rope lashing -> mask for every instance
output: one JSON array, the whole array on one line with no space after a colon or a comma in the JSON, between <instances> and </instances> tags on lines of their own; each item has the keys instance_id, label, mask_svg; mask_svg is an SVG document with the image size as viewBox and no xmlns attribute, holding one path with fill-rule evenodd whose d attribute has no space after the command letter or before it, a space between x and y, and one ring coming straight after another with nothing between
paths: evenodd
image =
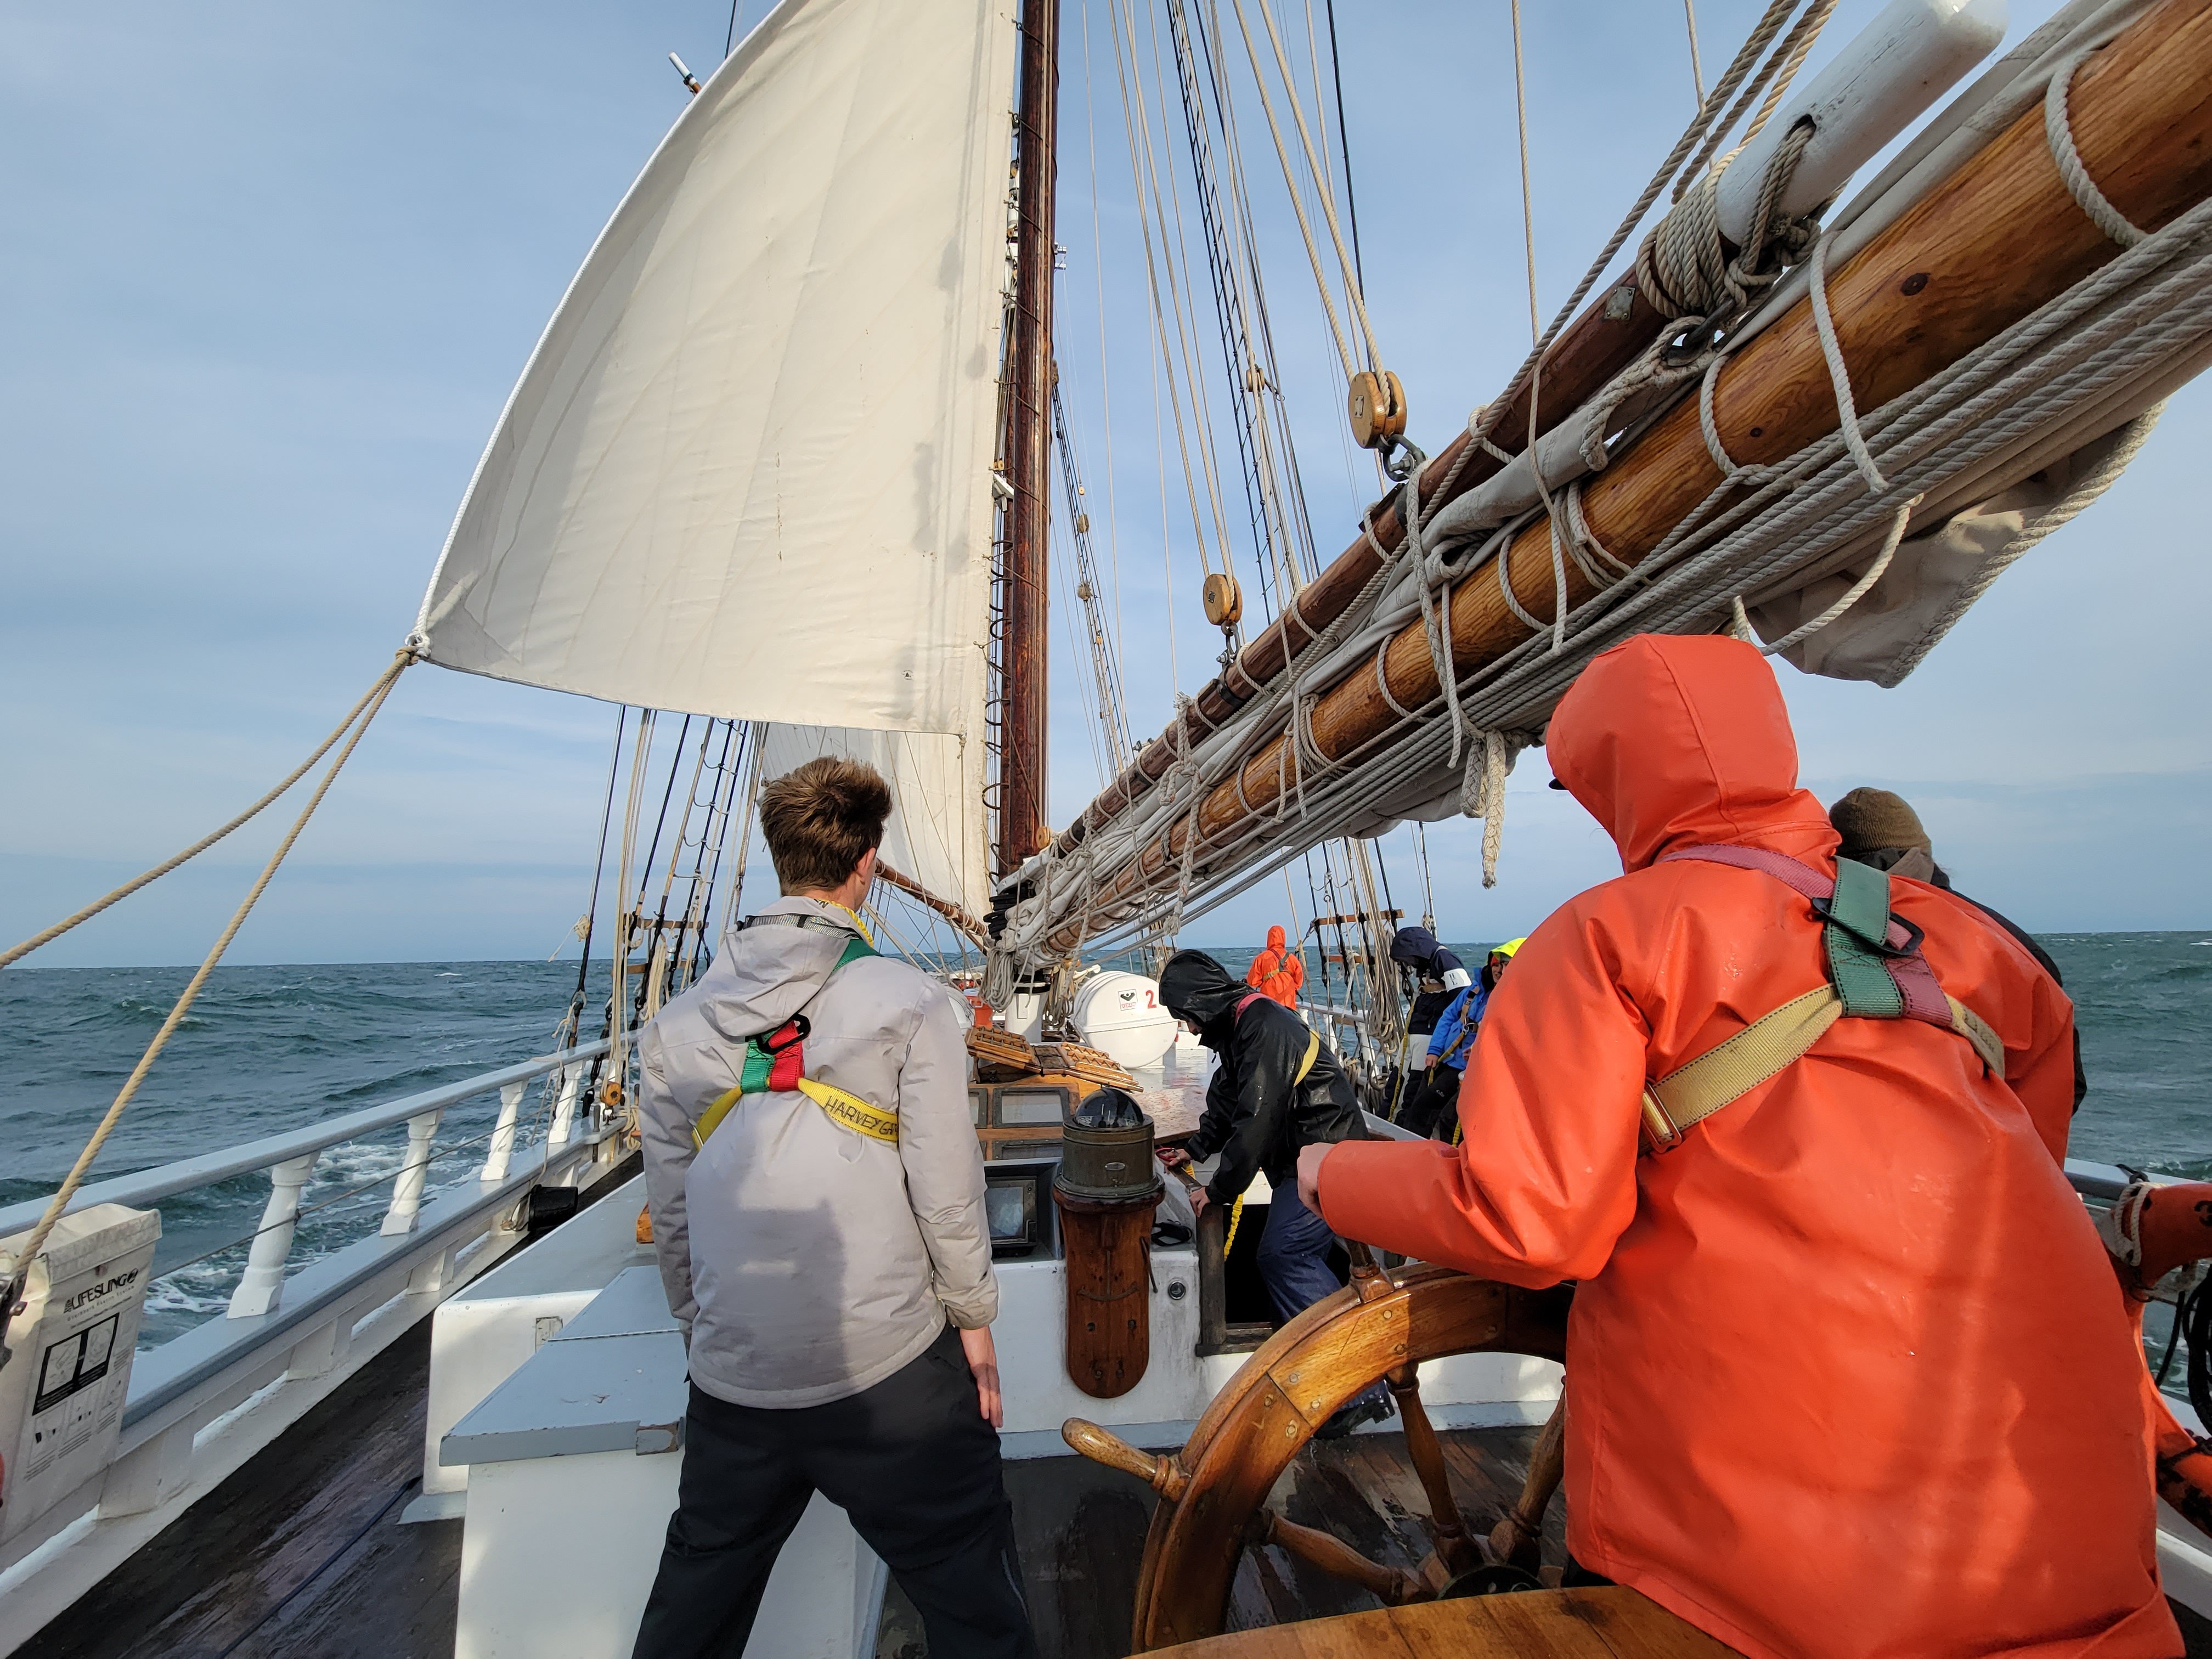
<instances>
[{"instance_id":1,"label":"rope lashing","mask_svg":"<svg viewBox=\"0 0 2212 1659\"><path fill-rule=\"evenodd\" d=\"M1450 764L1460 763L1466 720L1460 702L1449 610L1449 583L1441 599L1432 592L1421 534L1419 470L1415 471L1401 487L1401 516L1406 528L1401 553L1411 556L1415 566L1415 585L1425 639L1449 714L1451 736ZM1393 708L1399 707L1384 687L1384 697ZM1378 658L1377 678L1382 675Z\"/></svg>"},{"instance_id":2,"label":"rope lashing","mask_svg":"<svg viewBox=\"0 0 2212 1659\"><path fill-rule=\"evenodd\" d=\"M1809 295L1814 323L1838 412L1839 434L1870 494L1887 491L1889 483L1875 462L1861 429L1848 372L1834 325L1826 290L1826 257L1832 237L1824 232L1813 245L1809 263ZM1776 476L1771 468L1736 462L1727 450L1717 428L1714 402L1717 378L1728 354L1717 354L1700 378L1698 399L1700 429L1708 453L1727 482L1756 488Z\"/></svg>"},{"instance_id":3,"label":"rope lashing","mask_svg":"<svg viewBox=\"0 0 2212 1659\"><path fill-rule=\"evenodd\" d=\"M1815 329L1830 377L1844 442L1872 494L1886 492L1888 483L1875 463L1861 431L1847 368L1833 323L1826 292L1826 262L1832 238L1825 232L1814 244L1810 261L1809 292Z\"/></svg>"},{"instance_id":4,"label":"rope lashing","mask_svg":"<svg viewBox=\"0 0 2212 1659\"><path fill-rule=\"evenodd\" d=\"M1655 227L1638 248L1635 267L1637 285L1650 301L1679 321L1714 319L1740 312L1773 287L1785 266L1802 258L1813 236L1811 221L1785 221L1780 216L1780 204L1816 129L1810 118L1800 118L1778 145L1764 173L1748 242L1731 257L1719 226L1718 191L1727 162L1705 177ZM1778 252L1780 259L1770 265L1768 253Z\"/></svg>"},{"instance_id":5,"label":"rope lashing","mask_svg":"<svg viewBox=\"0 0 2212 1659\"><path fill-rule=\"evenodd\" d=\"M411 648L402 648L392 664L315 749L284 779L238 816L187 848L40 933L0 954L0 968L6 967L70 931L208 849L253 818L287 792L341 738L373 698L416 659Z\"/></svg>"},{"instance_id":6,"label":"rope lashing","mask_svg":"<svg viewBox=\"0 0 2212 1659\"><path fill-rule=\"evenodd\" d=\"M1924 498L1917 494L1899 506L1885 542L1869 569L1838 599L1814 618L1771 644L1759 647L1762 655L1769 657L1779 654L1828 626L1852 608L1881 578L1901 544L1911 513ZM1746 622L1747 638L1747 617L1744 617L1741 595L1733 599L1735 615Z\"/></svg>"},{"instance_id":7,"label":"rope lashing","mask_svg":"<svg viewBox=\"0 0 2212 1659\"><path fill-rule=\"evenodd\" d=\"M375 684L353 730L301 812L161 1026L108 1108L8 1270L9 1276L0 1293L0 1339L26 1286L29 1267L50 1237L124 1113L247 917L262 896L387 698L401 671L413 656L404 652Z\"/></svg>"},{"instance_id":8,"label":"rope lashing","mask_svg":"<svg viewBox=\"0 0 2212 1659\"><path fill-rule=\"evenodd\" d=\"M2062 179L2073 198L2100 231L2123 248L2132 248L2146 240L2148 234L2122 215L2089 176L2071 134L2069 100L2071 80L2094 49L2086 47L2070 55L2054 69L2045 93L2044 104L2045 138Z\"/></svg>"}]
</instances>

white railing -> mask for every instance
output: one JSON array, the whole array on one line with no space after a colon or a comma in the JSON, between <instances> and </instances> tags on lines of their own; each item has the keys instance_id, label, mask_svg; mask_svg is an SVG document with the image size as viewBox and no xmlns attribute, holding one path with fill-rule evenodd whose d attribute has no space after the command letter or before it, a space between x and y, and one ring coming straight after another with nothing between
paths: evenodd
<instances>
[{"instance_id":1,"label":"white railing","mask_svg":"<svg viewBox=\"0 0 2212 1659\"><path fill-rule=\"evenodd\" d=\"M75 1195L72 1212L106 1201L139 1206L263 1170L271 1185L260 1224L246 1240L246 1255L226 1311L135 1357L118 1449L111 1462L0 1548L0 1656L9 1652L325 1397L457 1288L497 1261L524 1237L530 1189L542 1184L586 1184L619 1148L615 1127L600 1127L581 1091L593 1062L610 1049L601 1040L282 1133L89 1185ZM405 1124L409 1140L399 1168L372 1183L393 1189L375 1231L288 1273L305 1190L326 1150ZM435 1136L448 1110L496 1091L501 1106L493 1129L461 1144L487 1146L475 1179L428 1190L430 1165L458 1147L438 1148ZM545 1139L518 1147L527 1085L550 1076ZM0 1238L27 1230L45 1207L36 1200L0 1209Z\"/></svg>"}]
</instances>

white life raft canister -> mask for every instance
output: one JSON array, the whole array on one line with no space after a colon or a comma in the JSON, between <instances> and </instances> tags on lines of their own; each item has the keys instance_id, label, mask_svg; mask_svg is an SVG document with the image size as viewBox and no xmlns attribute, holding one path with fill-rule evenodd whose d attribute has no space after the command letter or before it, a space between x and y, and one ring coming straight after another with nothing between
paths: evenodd
<instances>
[{"instance_id":1,"label":"white life raft canister","mask_svg":"<svg viewBox=\"0 0 2212 1659\"><path fill-rule=\"evenodd\" d=\"M1092 976L1076 990L1071 1011L1073 1022L1085 1043L1103 1052L1125 1068L1134 1069L1157 1064L1176 1041L1178 1024L1159 1000L1158 982L1149 977L1124 971L1108 971Z\"/></svg>"}]
</instances>

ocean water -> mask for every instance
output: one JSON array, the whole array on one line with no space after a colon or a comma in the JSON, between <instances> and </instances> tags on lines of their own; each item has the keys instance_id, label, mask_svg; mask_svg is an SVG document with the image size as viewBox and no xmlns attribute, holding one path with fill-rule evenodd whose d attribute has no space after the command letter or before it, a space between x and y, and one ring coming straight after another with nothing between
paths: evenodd
<instances>
[{"instance_id":1,"label":"ocean water","mask_svg":"<svg viewBox=\"0 0 2212 1659\"><path fill-rule=\"evenodd\" d=\"M574 963L460 963L222 968L213 975L94 1164L91 1180L143 1169L369 1107L547 1052L577 979ZM58 1184L191 976L179 969L8 970L0 974L0 1016L15 1058L0 1076L0 1204L47 1196ZM167 1200L141 1347L154 1346L225 1308L270 1188L257 1173ZM291 1260L295 1268L372 1231L389 1197L405 1146L404 1125L325 1152L307 1189ZM495 1093L447 1112L428 1178L432 1188L472 1177L499 1108ZM602 968L590 993L604 1006L607 979ZM526 1126L538 1107L535 1092L526 1099Z\"/></svg>"},{"instance_id":2,"label":"ocean water","mask_svg":"<svg viewBox=\"0 0 2212 1659\"><path fill-rule=\"evenodd\" d=\"M221 969L216 973L104 1152L92 1178L135 1170L385 1102L545 1052L576 981L573 963L459 963ZM2075 1156L2212 1178L2212 934L2190 933L2046 935L2076 1002L2091 1088L2074 1127ZM0 1204L46 1196L61 1177L190 975L184 969L23 970L0 972L0 1016L16 1059L0 1075ZM268 1192L258 1174L168 1200L143 1342L157 1344L223 1307ZM325 1154L309 1188L292 1261L296 1267L366 1233L383 1208L405 1143L402 1127ZM448 1113L429 1176L433 1188L471 1177L497 1109L494 1096ZM1254 952L1223 950L1215 954L1240 975ZM1454 946L1469 963L1480 961L1483 945ZM604 1006L605 973L591 987L592 1006Z\"/></svg>"}]
</instances>

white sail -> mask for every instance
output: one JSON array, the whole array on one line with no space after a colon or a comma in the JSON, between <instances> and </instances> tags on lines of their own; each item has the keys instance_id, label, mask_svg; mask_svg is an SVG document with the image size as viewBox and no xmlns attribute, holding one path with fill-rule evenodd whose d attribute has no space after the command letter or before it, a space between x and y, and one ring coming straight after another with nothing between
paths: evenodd
<instances>
[{"instance_id":1,"label":"white sail","mask_svg":"<svg viewBox=\"0 0 2212 1659\"><path fill-rule=\"evenodd\" d=\"M1017 40L1009 0L784 0L692 100L599 236L522 374L465 495L416 623L420 647L442 665L608 700L712 715L954 734L979 745L987 647L994 415L1005 270L1008 123Z\"/></svg>"},{"instance_id":2,"label":"white sail","mask_svg":"<svg viewBox=\"0 0 2212 1659\"><path fill-rule=\"evenodd\" d=\"M989 908L988 845L983 794L987 779L981 739L924 732L902 732L778 724L769 726L762 753L762 777L772 780L821 755L837 754L871 764L891 782L895 811L887 824L880 856L896 870L979 918Z\"/></svg>"}]
</instances>

